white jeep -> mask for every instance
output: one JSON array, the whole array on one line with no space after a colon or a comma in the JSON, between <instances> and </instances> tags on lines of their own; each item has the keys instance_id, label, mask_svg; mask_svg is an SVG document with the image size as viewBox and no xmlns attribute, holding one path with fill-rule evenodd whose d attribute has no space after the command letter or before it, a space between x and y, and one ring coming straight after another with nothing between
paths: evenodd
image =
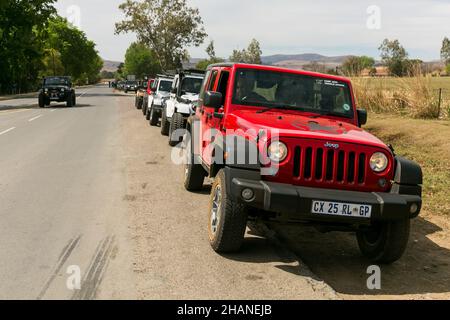
<instances>
[{"instance_id":1,"label":"white jeep","mask_svg":"<svg viewBox=\"0 0 450 320\"><path fill-rule=\"evenodd\" d=\"M165 75L158 75L153 84L151 89L152 93L148 98L148 102L146 114L151 126L156 126L161 116L163 103L165 99L169 99L170 92L172 87L173 79L172 77Z\"/></svg>"},{"instance_id":2,"label":"white jeep","mask_svg":"<svg viewBox=\"0 0 450 320\"><path fill-rule=\"evenodd\" d=\"M167 99L163 105L163 108L161 120L161 134L165 135L169 135L169 145L174 146L180 142L178 138L172 136L176 130L185 128L187 119L191 115L195 113L195 108L198 101L200 91L205 75L203 71L197 70L185 70L175 75L169 99Z\"/></svg>"}]
</instances>

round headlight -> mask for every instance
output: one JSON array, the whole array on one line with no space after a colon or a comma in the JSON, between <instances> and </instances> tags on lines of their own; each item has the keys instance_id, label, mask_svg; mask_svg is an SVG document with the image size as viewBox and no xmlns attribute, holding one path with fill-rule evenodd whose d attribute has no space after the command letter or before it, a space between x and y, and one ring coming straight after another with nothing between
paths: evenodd
<instances>
[{"instance_id":1,"label":"round headlight","mask_svg":"<svg viewBox=\"0 0 450 320\"><path fill-rule=\"evenodd\" d=\"M380 152L375 152L370 159L370 166L373 171L378 173L382 172L387 169L388 163L388 159L386 155L384 153Z\"/></svg>"},{"instance_id":2,"label":"round headlight","mask_svg":"<svg viewBox=\"0 0 450 320\"><path fill-rule=\"evenodd\" d=\"M275 162L281 162L286 159L286 158L288 154L288 149L286 145L282 142L278 141L271 143L268 148L268 155L271 160Z\"/></svg>"}]
</instances>

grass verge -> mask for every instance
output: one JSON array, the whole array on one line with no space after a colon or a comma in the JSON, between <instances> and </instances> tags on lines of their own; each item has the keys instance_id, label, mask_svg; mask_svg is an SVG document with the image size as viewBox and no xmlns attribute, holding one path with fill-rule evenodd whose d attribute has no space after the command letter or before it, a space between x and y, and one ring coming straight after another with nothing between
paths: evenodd
<instances>
[{"instance_id":1,"label":"grass verge","mask_svg":"<svg viewBox=\"0 0 450 320\"><path fill-rule=\"evenodd\" d=\"M364 128L381 139L385 142L393 145L397 154L406 157L419 163L422 167L424 178L423 193L424 209L424 214L429 214L442 215L449 218L450 214L450 122L437 120L428 120L410 119L392 115L379 115L370 113L368 125Z\"/></svg>"}]
</instances>

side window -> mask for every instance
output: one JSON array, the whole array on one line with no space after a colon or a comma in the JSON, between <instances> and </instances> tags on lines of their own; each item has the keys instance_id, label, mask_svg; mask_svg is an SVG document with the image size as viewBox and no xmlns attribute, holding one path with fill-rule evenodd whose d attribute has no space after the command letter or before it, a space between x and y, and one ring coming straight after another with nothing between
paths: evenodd
<instances>
[{"instance_id":1,"label":"side window","mask_svg":"<svg viewBox=\"0 0 450 320\"><path fill-rule=\"evenodd\" d=\"M229 79L229 75L230 75L228 71L222 71L221 73L219 82L217 90L219 92L222 94L222 105L224 105L227 94L228 83Z\"/></svg>"},{"instance_id":2,"label":"side window","mask_svg":"<svg viewBox=\"0 0 450 320\"><path fill-rule=\"evenodd\" d=\"M212 91L214 90L214 86L218 75L218 71L216 70L214 70L212 74L210 82L208 86L208 91Z\"/></svg>"},{"instance_id":3,"label":"side window","mask_svg":"<svg viewBox=\"0 0 450 320\"><path fill-rule=\"evenodd\" d=\"M204 79L201 90L199 95L199 99L203 99L204 97L204 93L205 95L206 88L209 78L211 74L211 71L207 71L207 72Z\"/></svg>"}]
</instances>

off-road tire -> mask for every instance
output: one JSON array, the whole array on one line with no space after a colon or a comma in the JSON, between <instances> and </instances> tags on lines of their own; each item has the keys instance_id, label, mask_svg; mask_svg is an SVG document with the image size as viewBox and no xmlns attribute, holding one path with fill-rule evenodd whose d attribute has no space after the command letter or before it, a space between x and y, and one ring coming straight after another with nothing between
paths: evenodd
<instances>
[{"instance_id":1,"label":"off-road tire","mask_svg":"<svg viewBox=\"0 0 450 320\"><path fill-rule=\"evenodd\" d=\"M191 138L187 137L184 142L185 147L185 151L189 157L184 169L185 176L184 177L184 186L186 190L191 192L196 191L200 191L203 187L204 179L207 173L201 164L194 163L194 151L192 145Z\"/></svg>"},{"instance_id":2,"label":"off-road tire","mask_svg":"<svg viewBox=\"0 0 450 320\"><path fill-rule=\"evenodd\" d=\"M70 108L74 106L74 99L73 94L69 94L71 95L67 98L66 105L69 109Z\"/></svg>"},{"instance_id":3,"label":"off-road tire","mask_svg":"<svg viewBox=\"0 0 450 320\"><path fill-rule=\"evenodd\" d=\"M248 214L246 206L229 198L227 191L225 172L222 168L217 175L213 184L210 199L208 215L208 232L210 244L214 251L218 253L225 253L236 252L241 248L244 238L247 222ZM212 230L212 225L211 221L212 217L212 211L217 187L220 186L221 199L220 204L220 217L217 223L217 229L215 233Z\"/></svg>"},{"instance_id":4,"label":"off-road tire","mask_svg":"<svg viewBox=\"0 0 450 320\"><path fill-rule=\"evenodd\" d=\"M157 126L159 119L157 112L155 112L153 104L150 109L149 116L149 122L151 126Z\"/></svg>"},{"instance_id":5,"label":"off-road tire","mask_svg":"<svg viewBox=\"0 0 450 320\"><path fill-rule=\"evenodd\" d=\"M162 111L161 122L161 134L167 136L168 136L170 127L170 123L167 119L166 112L166 107L164 107Z\"/></svg>"},{"instance_id":6,"label":"off-road tire","mask_svg":"<svg viewBox=\"0 0 450 320\"><path fill-rule=\"evenodd\" d=\"M172 120L170 124L169 135L169 145L173 147L180 143L182 140L182 138L177 140L172 137L174 134L178 129L182 129L185 127L184 124L185 121L183 116L179 113L174 113Z\"/></svg>"},{"instance_id":7,"label":"off-road tire","mask_svg":"<svg viewBox=\"0 0 450 320\"><path fill-rule=\"evenodd\" d=\"M144 116L146 116L147 108L148 107L143 104L143 100L141 100L140 108L141 108L143 115Z\"/></svg>"},{"instance_id":8,"label":"off-road tire","mask_svg":"<svg viewBox=\"0 0 450 320\"><path fill-rule=\"evenodd\" d=\"M44 108L46 104L45 98L41 93L38 98L38 102L39 108Z\"/></svg>"},{"instance_id":9,"label":"off-road tire","mask_svg":"<svg viewBox=\"0 0 450 320\"><path fill-rule=\"evenodd\" d=\"M136 97L135 100L135 107L136 109L140 109L141 108L140 101L140 97Z\"/></svg>"},{"instance_id":10,"label":"off-road tire","mask_svg":"<svg viewBox=\"0 0 450 320\"><path fill-rule=\"evenodd\" d=\"M360 250L362 254L375 263L390 264L401 258L407 246L410 232L410 218L401 220L381 223L368 230L361 230L357 232L357 239Z\"/></svg>"}]
</instances>

